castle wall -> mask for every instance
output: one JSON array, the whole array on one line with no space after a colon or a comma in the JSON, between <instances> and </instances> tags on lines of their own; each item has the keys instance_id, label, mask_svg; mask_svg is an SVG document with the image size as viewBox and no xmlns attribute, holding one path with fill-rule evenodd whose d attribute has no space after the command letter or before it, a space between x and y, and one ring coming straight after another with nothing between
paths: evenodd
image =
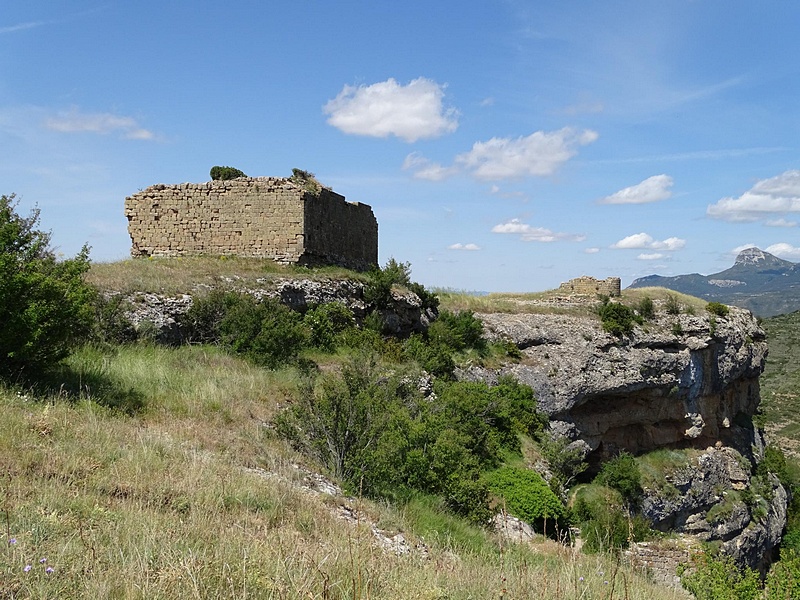
<instances>
[{"instance_id":1,"label":"castle wall","mask_svg":"<svg viewBox=\"0 0 800 600\"><path fill-rule=\"evenodd\" d=\"M586 276L582 276L561 284L559 290L567 293L581 295L595 295L600 294L612 297L621 296L621 280L617 277L610 277L603 280L598 280L593 277Z\"/></svg>"},{"instance_id":2,"label":"castle wall","mask_svg":"<svg viewBox=\"0 0 800 600\"><path fill-rule=\"evenodd\" d=\"M337 264L363 270L377 263L377 223L370 207L363 204L349 203L340 195L325 189L315 195L284 178L241 178L233 180L195 184L155 185L125 199L125 213L132 242L131 256L230 255L267 258L284 263L315 264Z\"/></svg>"}]
</instances>

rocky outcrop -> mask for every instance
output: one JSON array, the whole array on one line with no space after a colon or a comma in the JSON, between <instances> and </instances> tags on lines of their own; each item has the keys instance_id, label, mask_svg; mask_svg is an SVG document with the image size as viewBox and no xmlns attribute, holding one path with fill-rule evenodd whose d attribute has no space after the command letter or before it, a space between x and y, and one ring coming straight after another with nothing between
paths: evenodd
<instances>
[{"instance_id":1,"label":"rocky outcrop","mask_svg":"<svg viewBox=\"0 0 800 600\"><path fill-rule=\"evenodd\" d=\"M590 310L572 310L562 315L551 309L548 314L478 314L488 339L512 341L523 353L520 362L491 370L475 366L458 371L459 378L494 382L500 375L510 375L534 388L540 408L550 416L552 434L566 436L573 447L581 447L593 472L604 461L624 450L637 455L664 448L693 449L695 459L670 475L664 486L646 490L640 511L657 529L683 532L700 541L713 542L739 562L762 570L770 563L786 522L787 492L772 475L755 480L752 475L763 451L763 439L752 420L760 402L759 381L767 353L765 334L749 311L732 307L726 316L657 313L654 319L636 327L630 336L616 337L605 332L600 321Z\"/></svg>"},{"instance_id":2,"label":"rocky outcrop","mask_svg":"<svg viewBox=\"0 0 800 600\"><path fill-rule=\"evenodd\" d=\"M748 311L732 308L726 317L663 314L642 326L637 326L631 336L619 338L604 331L598 317L557 314L479 314L488 338L510 340L523 352L522 362L491 371L475 367L459 372L460 378L491 380L508 373L535 390L540 409L549 414L553 430L582 445L592 464L597 464L624 449L635 454L662 447L706 447L719 441L751 457L751 447L762 444L750 420L759 405L759 379L768 349L763 331Z\"/></svg>"},{"instance_id":3,"label":"rocky outcrop","mask_svg":"<svg viewBox=\"0 0 800 600\"><path fill-rule=\"evenodd\" d=\"M275 298L294 310L304 312L312 307L329 302L342 302L352 311L357 322L361 323L373 308L364 301L364 284L353 280L276 279L263 281L260 287L239 286L236 281L228 282L227 288L253 295L256 299ZM186 334L181 325L182 317L190 308L194 298L208 292L208 287L202 287L189 293L172 296L150 293L136 293L125 296L126 316L137 330L148 333L161 343L177 344L185 339ZM387 332L402 337L425 331L436 316L436 310L425 308L417 295L409 291L392 290L391 300L388 307L379 310Z\"/></svg>"}]
</instances>

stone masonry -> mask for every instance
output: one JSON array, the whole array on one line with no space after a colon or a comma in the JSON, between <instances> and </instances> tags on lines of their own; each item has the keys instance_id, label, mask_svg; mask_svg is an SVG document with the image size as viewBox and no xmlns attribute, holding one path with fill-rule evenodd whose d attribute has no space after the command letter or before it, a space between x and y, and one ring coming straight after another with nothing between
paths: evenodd
<instances>
[{"instance_id":1,"label":"stone masonry","mask_svg":"<svg viewBox=\"0 0 800 600\"><path fill-rule=\"evenodd\" d=\"M610 277L603 280L598 280L593 277L587 276L582 276L561 284L559 290L570 294L583 295L595 295L600 294L612 297L617 297L621 295L621 280L617 277Z\"/></svg>"},{"instance_id":2,"label":"stone masonry","mask_svg":"<svg viewBox=\"0 0 800 600\"><path fill-rule=\"evenodd\" d=\"M344 197L326 188L311 192L288 179L268 177L242 178L232 180L151 186L125 199L125 213L132 242L131 256L150 256L227 255L268 258L280 263L308 265L334 264L365 271L378 262L378 225L370 206L356 202L347 202Z\"/></svg>"}]
</instances>

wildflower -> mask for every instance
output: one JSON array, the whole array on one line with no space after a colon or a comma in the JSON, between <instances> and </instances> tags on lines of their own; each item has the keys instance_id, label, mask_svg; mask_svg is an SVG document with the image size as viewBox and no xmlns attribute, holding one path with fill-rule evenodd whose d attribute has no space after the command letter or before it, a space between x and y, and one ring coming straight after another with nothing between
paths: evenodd
<instances>
[{"instance_id":1,"label":"wildflower","mask_svg":"<svg viewBox=\"0 0 800 600\"><path fill-rule=\"evenodd\" d=\"M49 574L53 573L55 569L49 566L45 569L45 571L48 575Z\"/></svg>"},{"instance_id":2,"label":"wildflower","mask_svg":"<svg viewBox=\"0 0 800 600\"><path fill-rule=\"evenodd\" d=\"M43 564L47 562L47 558L41 558L39 561L40 564Z\"/></svg>"},{"instance_id":3,"label":"wildflower","mask_svg":"<svg viewBox=\"0 0 800 600\"><path fill-rule=\"evenodd\" d=\"M17 543L17 539L15 538L10 538L8 541L8 542L10 545L14 545Z\"/></svg>"},{"instance_id":4,"label":"wildflower","mask_svg":"<svg viewBox=\"0 0 800 600\"><path fill-rule=\"evenodd\" d=\"M32 566L29 564L27 564L23 569L23 571L27 573L28 572L31 570Z\"/></svg>"},{"instance_id":5,"label":"wildflower","mask_svg":"<svg viewBox=\"0 0 800 600\"><path fill-rule=\"evenodd\" d=\"M608 585L608 581L606 581L608 580L604 581L604 585Z\"/></svg>"},{"instance_id":6,"label":"wildflower","mask_svg":"<svg viewBox=\"0 0 800 600\"><path fill-rule=\"evenodd\" d=\"M584 581L584 577L582 575L579 579L580 582L583 582Z\"/></svg>"}]
</instances>

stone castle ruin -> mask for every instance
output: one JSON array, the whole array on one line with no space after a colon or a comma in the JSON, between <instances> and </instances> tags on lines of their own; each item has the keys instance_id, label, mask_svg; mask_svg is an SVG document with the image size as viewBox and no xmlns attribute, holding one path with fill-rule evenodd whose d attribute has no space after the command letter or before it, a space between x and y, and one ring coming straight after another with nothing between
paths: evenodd
<instances>
[{"instance_id":1,"label":"stone castle ruin","mask_svg":"<svg viewBox=\"0 0 800 600\"><path fill-rule=\"evenodd\" d=\"M563 283L559 286L559 291L575 295L589 295L593 296L599 294L611 297L617 297L621 295L621 279L618 277L610 277L603 280L598 280L593 277L587 276L582 276Z\"/></svg>"},{"instance_id":2,"label":"stone castle ruin","mask_svg":"<svg viewBox=\"0 0 800 600\"><path fill-rule=\"evenodd\" d=\"M287 178L261 177L255 178L241 177L236 179L193 184L153 185L125 199L125 214L132 243L131 255L135 257L150 256L157 257L203 255L222 255L267 258L280 263L315 266L334 264L365 271L378 262L378 224L370 206L356 202L349 202L341 195L321 186L307 186Z\"/></svg>"}]
</instances>

